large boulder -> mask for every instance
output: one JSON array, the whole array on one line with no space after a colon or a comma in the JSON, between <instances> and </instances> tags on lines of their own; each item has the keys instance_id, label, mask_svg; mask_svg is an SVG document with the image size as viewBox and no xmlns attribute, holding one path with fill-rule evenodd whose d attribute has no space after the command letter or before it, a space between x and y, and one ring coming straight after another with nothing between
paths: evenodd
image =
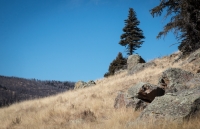
<instances>
[{"instance_id":1,"label":"large boulder","mask_svg":"<svg viewBox=\"0 0 200 129\"><path fill-rule=\"evenodd\" d=\"M91 80L87 83L83 81L79 81L75 83L75 85L74 89L78 89L92 86L96 85L96 83L92 80Z\"/></svg>"},{"instance_id":2,"label":"large boulder","mask_svg":"<svg viewBox=\"0 0 200 129\"><path fill-rule=\"evenodd\" d=\"M145 63L145 60L140 56L136 54L132 55L131 54L128 58L127 63L128 70L132 68L139 63Z\"/></svg>"},{"instance_id":3,"label":"large boulder","mask_svg":"<svg viewBox=\"0 0 200 129\"><path fill-rule=\"evenodd\" d=\"M137 55L130 55L128 58L127 63L127 67L128 73L129 75L134 74L145 69L146 68L154 66L155 66L157 65L153 62L150 62L146 63L145 61L141 56Z\"/></svg>"},{"instance_id":4,"label":"large boulder","mask_svg":"<svg viewBox=\"0 0 200 129\"><path fill-rule=\"evenodd\" d=\"M136 111L139 110L143 110L149 103L146 102L142 100L135 98L129 98L127 97L127 93L121 92L120 91L115 99L114 105L114 109L115 108L117 109L125 107L128 108L132 108Z\"/></svg>"},{"instance_id":5,"label":"large boulder","mask_svg":"<svg viewBox=\"0 0 200 129\"><path fill-rule=\"evenodd\" d=\"M129 107L134 109L135 111L140 110L141 110L145 109L148 104L153 101L155 97L164 95L165 91L161 88L157 86L144 82L141 82L137 84L128 89L127 93L121 92L120 91L115 99L114 106L116 109L124 107L129 108Z\"/></svg>"},{"instance_id":6,"label":"large boulder","mask_svg":"<svg viewBox=\"0 0 200 129\"><path fill-rule=\"evenodd\" d=\"M153 101L155 97L164 95L165 92L164 89L161 88L155 85L154 85L147 83L141 82L137 84L128 89L128 98L135 98L140 99L147 102L151 102Z\"/></svg>"},{"instance_id":7,"label":"large boulder","mask_svg":"<svg viewBox=\"0 0 200 129\"><path fill-rule=\"evenodd\" d=\"M170 68L165 71L164 71L162 75L159 79L159 81L158 85L163 88L165 88L165 91L166 93L171 92L175 92L187 89L189 88L184 84L187 82L191 80L194 76L194 74L190 72L182 70L183 69L175 68Z\"/></svg>"},{"instance_id":8,"label":"large boulder","mask_svg":"<svg viewBox=\"0 0 200 129\"><path fill-rule=\"evenodd\" d=\"M130 98L138 98L138 93L140 89L144 84L145 86L145 82L140 82L135 85L129 88L127 92L127 97Z\"/></svg>"},{"instance_id":9,"label":"large boulder","mask_svg":"<svg viewBox=\"0 0 200 129\"><path fill-rule=\"evenodd\" d=\"M138 93L138 98L144 100L149 101L147 102L151 102L153 101L155 97L164 95L165 92L164 89L161 88L155 85L154 85L147 83L143 85L140 89Z\"/></svg>"},{"instance_id":10,"label":"large boulder","mask_svg":"<svg viewBox=\"0 0 200 129\"><path fill-rule=\"evenodd\" d=\"M148 62L146 63L139 63L134 66L135 67L129 68L128 73L130 75L134 74L143 70L149 67L153 67L157 65L153 62Z\"/></svg>"},{"instance_id":11,"label":"large boulder","mask_svg":"<svg viewBox=\"0 0 200 129\"><path fill-rule=\"evenodd\" d=\"M196 118L196 117L200 116L200 86L198 87L180 92L176 94L174 93L169 93L161 97L156 97L152 103L148 105L135 122L138 122L152 120L155 122L161 120L174 121L179 122L183 122L184 120L188 120L192 118Z\"/></svg>"}]
</instances>

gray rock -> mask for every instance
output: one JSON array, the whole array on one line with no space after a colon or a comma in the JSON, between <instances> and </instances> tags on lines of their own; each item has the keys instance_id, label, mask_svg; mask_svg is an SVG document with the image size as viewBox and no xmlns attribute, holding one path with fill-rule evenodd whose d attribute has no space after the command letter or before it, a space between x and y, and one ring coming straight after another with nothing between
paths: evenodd
<instances>
[{"instance_id":1,"label":"gray rock","mask_svg":"<svg viewBox=\"0 0 200 129\"><path fill-rule=\"evenodd\" d=\"M86 84L91 85L96 85L96 83L92 80L91 80Z\"/></svg>"},{"instance_id":2,"label":"gray rock","mask_svg":"<svg viewBox=\"0 0 200 129\"><path fill-rule=\"evenodd\" d=\"M171 92L175 92L187 89L189 88L184 84L187 82L191 80L194 76L194 74L190 72L182 70L183 69L175 68L170 68L165 71L164 71L162 75L159 79L159 81L158 85L161 87L165 88L165 91L166 93Z\"/></svg>"},{"instance_id":3,"label":"gray rock","mask_svg":"<svg viewBox=\"0 0 200 129\"><path fill-rule=\"evenodd\" d=\"M143 70L146 68L154 66L155 66L157 65L153 62L150 62L146 63L139 63L132 67L128 69L128 74L131 75Z\"/></svg>"},{"instance_id":4,"label":"gray rock","mask_svg":"<svg viewBox=\"0 0 200 129\"><path fill-rule=\"evenodd\" d=\"M130 98L137 98L138 96L138 94L137 94L142 86L146 83L143 82L140 82L135 85L129 88L127 92L127 97Z\"/></svg>"},{"instance_id":5,"label":"gray rock","mask_svg":"<svg viewBox=\"0 0 200 129\"><path fill-rule=\"evenodd\" d=\"M114 108L115 108L117 109L125 107L128 108L132 108L136 111L138 110L142 110L146 108L146 107L149 103L146 102L142 100L136 98L132 99L134 98L127 98L127 93L119 92L116 98L115 97Z\"/></svg>"},{"instance_id":6,"label":"gray rock","mask_svg":"<svg viewBox=\"0 0 200 129\"><path fill-rule=\"evenodd\" d=\"M165 91L161 88L155 85L154 85L147 83L141 82L137 84L128 89L128 93L127 97L130 98L137 98L147 102L152 102L156 96L160 96L164 95Z\"/></svg>"},{"instance_id":7,"label":"gray rock","mask_svg":"<svg viewBox=\"0 0 200 129\"><path fill-rule=\"evenodd\" d=\"M93 86L97 84L92 80L91 79L88 83L83 86L83 88Z\"/></svg>"},{"instance_id":8,"label":"gray rock","mask_svg":"<svg viewBox=\"0 0 200 129\"><path fill-rule=\"evenodd\" d=\"M159 96L163 96L165 92L164 89L161 88L155 85L150 84L148 83L147 83L143 85L140 89L138 93L138 98L146 101L151 102L153 101L155 97Z\"/></svg>"},{"instance_id":9,"label":"gray rock","mask_svg":"<svg viewBox=\"0 0 200 129\"><path fill-rule=\"evenodd\" d=\"M184 92L179 92L179 94L171 94L169 93L161 97L156 97L153 102L146 107L146 108L137 119L135 122L144 121L150 120L148 119L154 120L154 122L161 120L174 121L178 122L182 122L185 120L189 120L190 118L194 118L199 116L200 114L200 86L195 88L183 91Z\"/></svg>"},{"instance_id":10,"label":"gray rock","mask_svg":"<svg viewBox=\"0 0 200 129\"><path fill-rule=\"evenodd\" d=\"M138 55L130 55L128 58L127 62L127 66L128 74L130 75L138 72L144 70L144 69L152 66L156 66L157 65L153 62L150 62L146 63L144 59L140 56Z\"/></svg>"},{"instance_id":11,"label":"gray rock","mask_svg":"<svg viewBox=\"0 0 200 129\"><path fill-rule=\"evenodd\" d=\"M145 63L145 61L146 60L142 59L142 57L136 54L134 55L130 55L128 58L127 63L128 71L130 69L139 63Z\"/></svg>"},{"instance_id":12,"label":"gray rock","mask_svg":"<svg viewBox=\"0 0 200 129\"><path fill-rule=\"evenodd\" d=\"M83 81L79 81L75 83L75 85L74 89L77 89L84 88L96 85L96 83L92 80L91 80L87 83Z\"/></svg>"},{"instance_id":13,"label":"gray rock","mask_svg":"<svg viewBox=\"0 0 200 129\"><path fill-rule=\"evenodd\" d=\"M131 105L132 101L132 99L128 99L127 96L127 94L123 92L118 92L116 99L115 97L114 108L118 109L119 108L127 107L127 103L129 105Z\"/></svg>"}]
</instances>

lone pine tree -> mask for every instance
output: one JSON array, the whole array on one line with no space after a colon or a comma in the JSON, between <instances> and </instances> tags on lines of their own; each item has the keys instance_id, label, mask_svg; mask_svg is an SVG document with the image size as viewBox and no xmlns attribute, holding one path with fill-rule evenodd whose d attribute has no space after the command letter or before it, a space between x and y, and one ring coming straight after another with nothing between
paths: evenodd
<instances>
[{"instance_id":1,"label":"lone pine tree","mask_svg":"<svg viewBox=\"0 0 200 129\"><path fill-rule=\"evenodd\" d=\"M138 29L138 25L141 23L137 20L136 13L133 9L134 8L130 8L129 11L128 19L126 20L125 21L125 27L123 28L123 32L125 32L121 35L121 39L119 43L119 44L126 47L126 50L128 55L132 55L136 49L141 47L141 46L144 41L141 40L145 38L143 35L143 31L139 28Z\"/></svg>"}]
</instances>

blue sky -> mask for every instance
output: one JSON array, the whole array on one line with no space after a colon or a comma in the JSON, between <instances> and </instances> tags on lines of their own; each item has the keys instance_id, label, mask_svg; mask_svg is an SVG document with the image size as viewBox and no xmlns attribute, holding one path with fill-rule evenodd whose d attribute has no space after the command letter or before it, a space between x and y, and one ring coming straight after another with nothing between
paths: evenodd
<instances>
[{"instance_id":1,"label":"blue sky","mask_svg":"<svg viewBox=\"0 0 200 129\"><path fill-rule=\"evenodd\" d=\"M158 5L160 0L0 0L0 75L21 77L30 79L33 78L44 80L76 81L81 80L86 81L100 79L108 70L109 65L117 56L118 52L122 52L126 57L125 48L119 45L120 37L123 32L124 20L127 19L129 8L132 8L136 11L137 17L140 22L139 28L142 29L145 37L143 45L135 52L142 56L147 61L163 56L168 55L178 50L176 45L170 47L170 45L177 42L173 34L169 33L168 36L163 39L157 40L156 37L159 31L161 31L166 22L164 22L162 17L153 18L149 12L149 10Z\"/></svg>"}]
</instances>

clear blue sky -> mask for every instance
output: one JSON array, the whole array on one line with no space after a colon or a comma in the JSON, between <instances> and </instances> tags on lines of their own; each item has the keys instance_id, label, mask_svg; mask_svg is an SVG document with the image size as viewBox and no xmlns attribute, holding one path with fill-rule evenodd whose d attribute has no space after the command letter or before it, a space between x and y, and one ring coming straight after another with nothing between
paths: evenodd
<instances>
[{"instance_id":1,"label":"clear blue sky","mask_svg":"<svg viewBox=\"0 0 200 129\"><path fill-rule=\"evenodd\" d=\"M177 42L173 34L170 34L164 39L157 40L156 37L159 31L161 31L166 22L163 22L163 17L153 18L149 12L149 10L158 5L160 0L0 0L0 75L21 77L30 79L33 78L44 80L76 81L81 80L86 81L100 79L108 70L109 65L116 57L119 51L126 57L125 48L119 45L120 37L123 32L124 20L127 19L129 8L133 8L136 11L137 17L140 22L139 28L142 29L145 37L143 46L135 52L140 55L147 61L159 57L170 54L178 50L176 45L169 47L172 44Z\"/></svg>"}]
</instances>

